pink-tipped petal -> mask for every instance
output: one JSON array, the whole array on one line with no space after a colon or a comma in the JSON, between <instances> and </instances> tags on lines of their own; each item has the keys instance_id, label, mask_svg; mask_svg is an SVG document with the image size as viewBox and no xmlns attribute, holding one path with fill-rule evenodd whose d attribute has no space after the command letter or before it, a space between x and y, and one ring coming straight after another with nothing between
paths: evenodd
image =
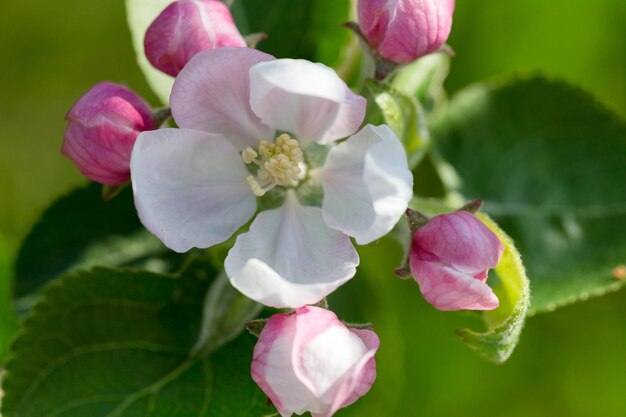
<instances>
[{"instance_id":1,"label":"pink-tipped petal","mask_svg":"<svg viewBox=\"0 0 626 417\"><path fill-rule=\"evenodd\" d=\"M165 73L175 77L191 58L200 52L227 46L238 47L245 47L246 43L236 27L228 7L224 2L216 0L178 0L170 4L154 21L147 30L144 42L146 56L152 65Z\"/></svg>"},{"instance_id":2,"label":"pink-tipped petal","mask_svg":"<svg viewBox=\"0 0 626 417\"><path fill-rule=\"evenodd\" d=\"M253 378L274 403L282 416L290 416L293 412L299 415L309 411L312 415L330 417L339 409L351 404L368 391L375 379L376 374L374 356L379 344L378 337L372 332L349 329L330 311L316 307L309 306L296 309L292 314L275 315L269 320L261 334L255 348L252 370Z\"/></svg>"},{"instance_id":3,"label":"pink-tipped petal","mask_svg":"<svg viewBox=\"0 0 626 417\"><path fill-rule=\"evenodd\" d=\"M385 35L393 12L394 2L386 0L358 0L358 17L360 29L362 33L366 38L371 46L376 47L383 41Z\"/></svg>"},{"instance_id":4,"label":"pink-tipped petal","mask_svg":"<svg viewBox=\"0 0 626 417\"><path fill-rule=\"evenodd\" d=\"M252 109L266 124L276 129L293 133L303 146L312 142L327 143L349 136L357 130L365 117L366 101L363 97L354 94L332 69L322 65L303 60L280 59L255 65L250 71L251 99Z\"/></svg>"},{"instance_id":5,"label":"pink-tipped petal","mask_svg":"<svg viewBox=\"0 0 626 417\"><path fill-rule=\"evenodd\" d=\"M156 128L149 105L135 93L123 86L109 82L103 82L94 86L83 96L78 101L67 114L68 126L64 135L62 154L71 159L81 172L89 179L108 185L117 185L130 180L130 157L134 143L140 132Z\"/></svg>"},{"instance_id":6,"label":"pink-tipped petal","mask_svg":"<svg viewBox=\"0 0 626 417\"><path fill-rule=\"evenodd\" d=\"M488 270L497 266L505 248L496 235L472 214L466 211L460 211L435 217L415 232L410 253L410 267L414 278L419 283L420 289L426 300L439 310L492 310L499 306L498 298L487 284Z\"/></svg>"},{"instance_id":7,"label":"pink-tipped petal","mask_svg":"<svg viewBox=\"0 0 626 417\"><path fill-rule=\"evenodd\" d=\"M359 337L367 348L367 352L352 368L346 375L346 377L335 387L334 398L331 406L327 413L319 415L319 417L331 417L335 412L352 404L369 392L376 379L376 363L374 357L380 345L380 341L377 335L373 331L365 330L350 329L350 331Z\"/></svg>"},{"instance_id":8,"label":"pink-tipped petal","mask_svg":"<svg viewBox=\"0 0 626 417\"><path fill-rule=\"evenodd\" d=\"M273 138L274 130L263 124L258 116L254 114L250 106L250 82L249 69L257 63L274 60L272 56L253 49L225 47L199 53L188 63L178 76L174 84L170 100L173 116L177 124L182 128L194 129L222 135L234 144L240 150L250 146L257 147L260 141Z\"/></svg>"},{"instance_id":9,"label":"pink-tipped petal","mask_svg":"<svg viewBox=\"0 0 626 417\"><path fill-rule=\"evenodd\" d=\"M471 275L479 275L486 278L486 269L493 268L498 264L504 250L504 246L493 232L472 214L464 211L435 217L424 226L420 228L414 236L414 244L442 259L453 268Z\"/></svg>"},{"instance_id":10,"label":"pink-tipped petal","mask_svg":"<svg viewBox=\"0 0 626 417\"><path fill-rule=\"evenodd\" d=\"M246 181L248 174L239 154L229 141L220 136L198 131L183 129L161 129L157 131L143 133L138 139L132 154L131 167L135 203L140 218L145 227L153 233L168 247L178 252L184 252L194 247L205 248L223 242L252 217L256 209L256 199Z\"/></svg>"},{"instance_id":11,"label":"pink-tipped petal","mask_svg":"<svg viewBox=\"0 0 626 417\"><path fill-rule=\"evenodd\" d=\"M269 319L260 335L254 350L251 370L252 378L269 398L283 417L292 415L292 410L304 410L313 394L301 383L296 375L290 359L293 353L296 334L296 319L295 314L275 314Z\"/></svg>"},{"instance_id":12,"label":"pink-tipped petal","mask_svg":"<svg viewBox=\"0 0 626 417\"><path fill-rule=\"evenodd\" d=\"M481 280L440 264L412 258L410 264L412 273L420 288L421 292L426 300L436 308L443 311L462 310L493 310L499 306L499 301L489 286Z\"/></svg>"}]
</instances>

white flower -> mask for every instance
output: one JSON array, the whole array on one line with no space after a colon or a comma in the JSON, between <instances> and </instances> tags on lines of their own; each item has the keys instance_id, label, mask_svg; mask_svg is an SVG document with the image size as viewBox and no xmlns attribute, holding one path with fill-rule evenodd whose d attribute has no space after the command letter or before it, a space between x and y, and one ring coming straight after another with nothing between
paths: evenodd
<instances>
[{"instance_id":1,"label":"white flower","mask_svg":"<svg viewBox=\"0 0 626 417\"><path fill-rule=\"evenodd\" d=\"M171 94L172 113L180 129L165 129L142 133L137 140L131 159L131 172L136 205L142 223L172 250L183 252L193 247L206 248L227 240L254 215L257 209L257 198L274 188L286 190L283 206L261 212L251 224L249 231L240 235L225 261L225 269L234 287L252 299L272 307L296 307L317 302L354 276L359 260L349 235L362 245L386 235L404 212L412 195L412 179L402 145L387 126L367 126L358 133L331 149L323 166L312 169L308 166L307 151L312 143L327 144L354 134L364 119L366 100L353 93L331 68L303 60L277 59L256 50L244 48L222 48L197 54L178 75ZM306 182L320 183L325 193L320 207L302 205L298 197L299 188Z\"/></svg>"}]
</instances>

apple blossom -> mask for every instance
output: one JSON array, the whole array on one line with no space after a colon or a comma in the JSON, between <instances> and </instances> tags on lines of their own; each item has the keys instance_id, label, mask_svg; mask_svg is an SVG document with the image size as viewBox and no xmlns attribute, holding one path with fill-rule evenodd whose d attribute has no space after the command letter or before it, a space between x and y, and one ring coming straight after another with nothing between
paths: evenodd
<instances>
[{"instance_id":1,"label":"apple blossom","mask_svg":"<svg viewBox=\"0 0 626 417\"><path fill-rule=\"evenodd\" d=\"M118 185L130 180L130 160L132 149L138 134L143 131L156 129L150 106L139 96L124 86L109 82L103 82L94 86L76 102L65 117L69 123L64 135L62 154L70 158L82 173L89 179L108 185Z\"/></svg>"},{"instance_id":2,"label":"apple blossom","mask_svg":"<svg viewBox=\"0 0 626 417\"><path fill-rule=\"evenodd\" d=\"M257 198L269 193L282 197L282 205L259 213L246 233L240 234L225 261L225 269L234 287L250 298L273 307L296 307L317 302L354 276L359 259L349 237L361 244L369 243L388 233L404 212L412 195L412 178L401 142L387 126L367 126L354 135L364 119L366 100L352 92L333 70L323 65L302 60L278 59L254 49L226 47L200 53L193 58L177 77L171 95L172 114L180 129L165 129L140 135L132 155L131 168L136 207L142 223L171 249L182 253L193 247L206 248L225 241L253 217L257 209ZM325 193L320 207L304 204L299 196L305 184L318 185ZM331 148L323 165L313 167L310 163L310 151L351 135L349 139Z\"/></svg>"},{"instance_id":3,"label":"apple blossom","mask_svg":"<svg viewBox=\"0 0 626 417\"><path fill-rule=\"evenodd\" d=\"M427 301L440 310L491 310L499 307L499 300L487 284L488 270L497 266L504 250L503 245L495 234L473 215L465 210L435 217L415 232L410 255L410 268L415 279L418 283L421 291Z\"/></svg>"},{"instance_id":4,"label":"apple blossom","mask_svg":"<svg viewBox=\"0 0 626 417\"><path fill-rule=\"evenodd\" d=\"M200 52L226 46L245 47L246 43L236 26L228 7L224 2L216 0L178 0L170 4L154 21L147 30L144 41L145 52L148 59L154 67L171 76L176 76L192 57Z\"/></svg>"},{"instance_id":5,"label":"apple blossom","mask_svg":"<svg viewBox=\"0 0 626 417\"><path fill-rule=\"evenodd\" d=\"M253 378L274 404L282 417L289 417L294 413L300 415L308 411L315 417L330 417L338 410L353 403L368 392L376 377L376 366L374 356L381 342L373 331L352 329L345 326L332 311L315 307L302 307L291 313L274 315L270 318L260 335L254 350L251 372Z\"/></svg>"},{"instance_id":6,"label":"apple blossom","mask_svg":"<svg viewBox=\"0 0 626 417\"><path fill-rule=\"evenodd\" d=\"M455 5L455 0L358 0L358 11L359 23L361 32L372 48L385 59L400 64L411 62L423 56L436 51L444 45L450 33Z\"/></svg>"}]
</instances>

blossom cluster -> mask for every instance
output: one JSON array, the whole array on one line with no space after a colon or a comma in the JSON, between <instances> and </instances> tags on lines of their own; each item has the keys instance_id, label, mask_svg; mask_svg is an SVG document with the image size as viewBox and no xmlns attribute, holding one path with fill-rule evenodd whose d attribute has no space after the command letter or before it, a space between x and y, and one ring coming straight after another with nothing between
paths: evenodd
<instances>
[{"instance_id":1,"label":"blossom cluster","mask_svg":"<svg viewBox=\"0 0 626 417\"><path fill-rule=\"evenodd\" d=\"M137 211L144 226L172 250L183 253L193 248L209 248L237 237L223 264L232 285L249 298L270 307L292 309L269 318L255 346L251 369L252 377L284 417L309 411L315 416L330 416L368 392L376 377L374 356L380 343L374 331L347 327L329 310L314 306L354 276L360 259L351 239L363 246L388 234L404 215L413 196L413 179L402 143L389 126L364 124L368 103L327 66L299 59L279 59L247 46L225 3L215 0L180 0L172 2L152 23L145 36L145 55L155 68L175 78L169 102L176 127L168 127L143 99L122 85L101 82L84 95L69 112L63 151L89 179L114 187L131 182ZM503 248L497 237L469 212L461 211L436 217L415 231L408 262L426 300L441 310L494 309L499 301L486 283L488 270L498 264ZM441 49L450 31L455 0L359 0L360 31L373 53L399 65Z\"/></svg>"}]
</instances>

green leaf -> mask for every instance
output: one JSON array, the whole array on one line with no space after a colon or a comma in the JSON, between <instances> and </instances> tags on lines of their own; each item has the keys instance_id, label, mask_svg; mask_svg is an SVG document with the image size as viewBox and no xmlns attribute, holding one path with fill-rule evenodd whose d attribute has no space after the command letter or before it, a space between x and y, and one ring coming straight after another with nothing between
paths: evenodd
<instances>
[{"instance_id":1,"label":"green leaf","mask_svg":"<svg viewBox=\"0 0 626 417\"><path fill-rule=\"evenodd\" d=\"M133 45L137 58L138 65L144 74L150 86L163 105L168 105L170 93L174 82L174 78L154 68L147 59L144 52L144 37L147 30L152 22L173 0L126 0L126 7L128 23L130 29Z\"/></svg>"},{"instance_id":2,"label":"green leaf","mask_svg":"<svg viewBox=\"0 0 626 417\"><path fill-rule=\"evenodd\" d=\"M410 167L415 167L422 158L430 143L430 134L427 127L424 112L417 100L412 96L405 94L389 85L372 80L368 80L366 85L375 102L382 114L384 121L396 134L400 139L404 146L409 156L409 163Z\"/></svg>"},{"instance_id":3,"label":"green leaf","mask_svg":"<svg viewBox=\"0 0 626 417\"><path fill-rule=\"evenodd\" d=\"M615 268L626 263L626 148L626 123L601 106L590 95L564 83L538 78L493 82L474 86L459 94L450 104L449 111L437 124L434 133L439 150L455 167L463 182L458 190L468 198L480 198L485 200L484 208L514 240L524 259L533 290L530 314L553 310L558 307L623 288L626 281L613 278Z\"/></svg>"},{"instance_id":4,"label":"green leaf","mask_svg":"<svg viewBox=\"0 0 626 417\"><path fill-rule=\"evenodd\" d=\"M44 214L23 242L17 258L16 266L15 297L23 298L26 305L29 301L28 296L36 292L46 283L65 272L95 265L110 266L131 266L147 268L159 272L170 270L172 261L176 265L182 261L182 255L175 254L165 248L159 240L144 229L137 216L130 187L124 190L112 200L104 202L101 196L101 185L91 184L57 200Z\"/></svg>"},{"instance_id":5,"label":"green leaf","mask_svg":"<svg viewBox=\"0 0 626 417\"><path fill-rule=\"evenodd\" d=\"M226 274L222 272L215 279L205 297L201 330L198 340L193 349L194 353L212 352L234 339L242 330L247 322L256 318L263 309L262 305L245 296L232 286Z\"/></svg>"},{"instance_id":6,"label":"green leaf","mask_svg":"<svg viewBox=\"0 0 626 417\"><path fill-rule=\"evenodd\" d=\"M497 281L490 280L489 284L493 289L500 302L500 307L495 310L481 313L487 326L487 332L478 332L468 329L457 330L457 335L472 349L485 359L497 363L503 363L510 357L517 344L526 319L530 296L529 285L521 258L512 241L488 216L478 213L477 217L494 232L504 245L505 249L501 261L494 270L497 277Z\"/></svg>"},{"instance_id":7,"label":"green leaf","mask_svg":"<svg viewBox=\"0 0 626 417\"><path fill-rule=\"evenodd\" d=\"M0 362L3 360L8 349L9 343L17 329L18 325L11 303L11 263L13 252L9 243L5 240L4 236L0 232Z\"/></svg>"},{"instance_id":8,"label":"green leaf","mask_svg":"<svg viewBox=\"0 0 626 417\"><path fill-rule=\"evenodd\" d=\"M235 0L233 10L234 17L237 23L246 20L248 33L263 32L267 34L268 38L259 44L259 49L271 54L279 58L301 58L324 63L330 66L339 66L345 58L345 48L353 39L351 32L340 25L350 20L350 0L273 0L269 2L265 0Z\"/></svg>"},{"instance_id":9,"label":"green leaf","mask_svg":"<svg viewBox=\"0 0 626 417\"><path fill-rule=\"evenodd\" d=\"M68 275L50 285L24 325L24 330L13 345L3 385L4 393L2 412L5 417L82 417L185 416L256 417L270 414L274 411L266 402L266 398L253 382L249 374L254 338L245 334L208 356L194 356L189 354L199 335L203 296L211 280L186 277L174 278L146 272L134 272L99 268Z\"/></svg>"}]
</instances>

